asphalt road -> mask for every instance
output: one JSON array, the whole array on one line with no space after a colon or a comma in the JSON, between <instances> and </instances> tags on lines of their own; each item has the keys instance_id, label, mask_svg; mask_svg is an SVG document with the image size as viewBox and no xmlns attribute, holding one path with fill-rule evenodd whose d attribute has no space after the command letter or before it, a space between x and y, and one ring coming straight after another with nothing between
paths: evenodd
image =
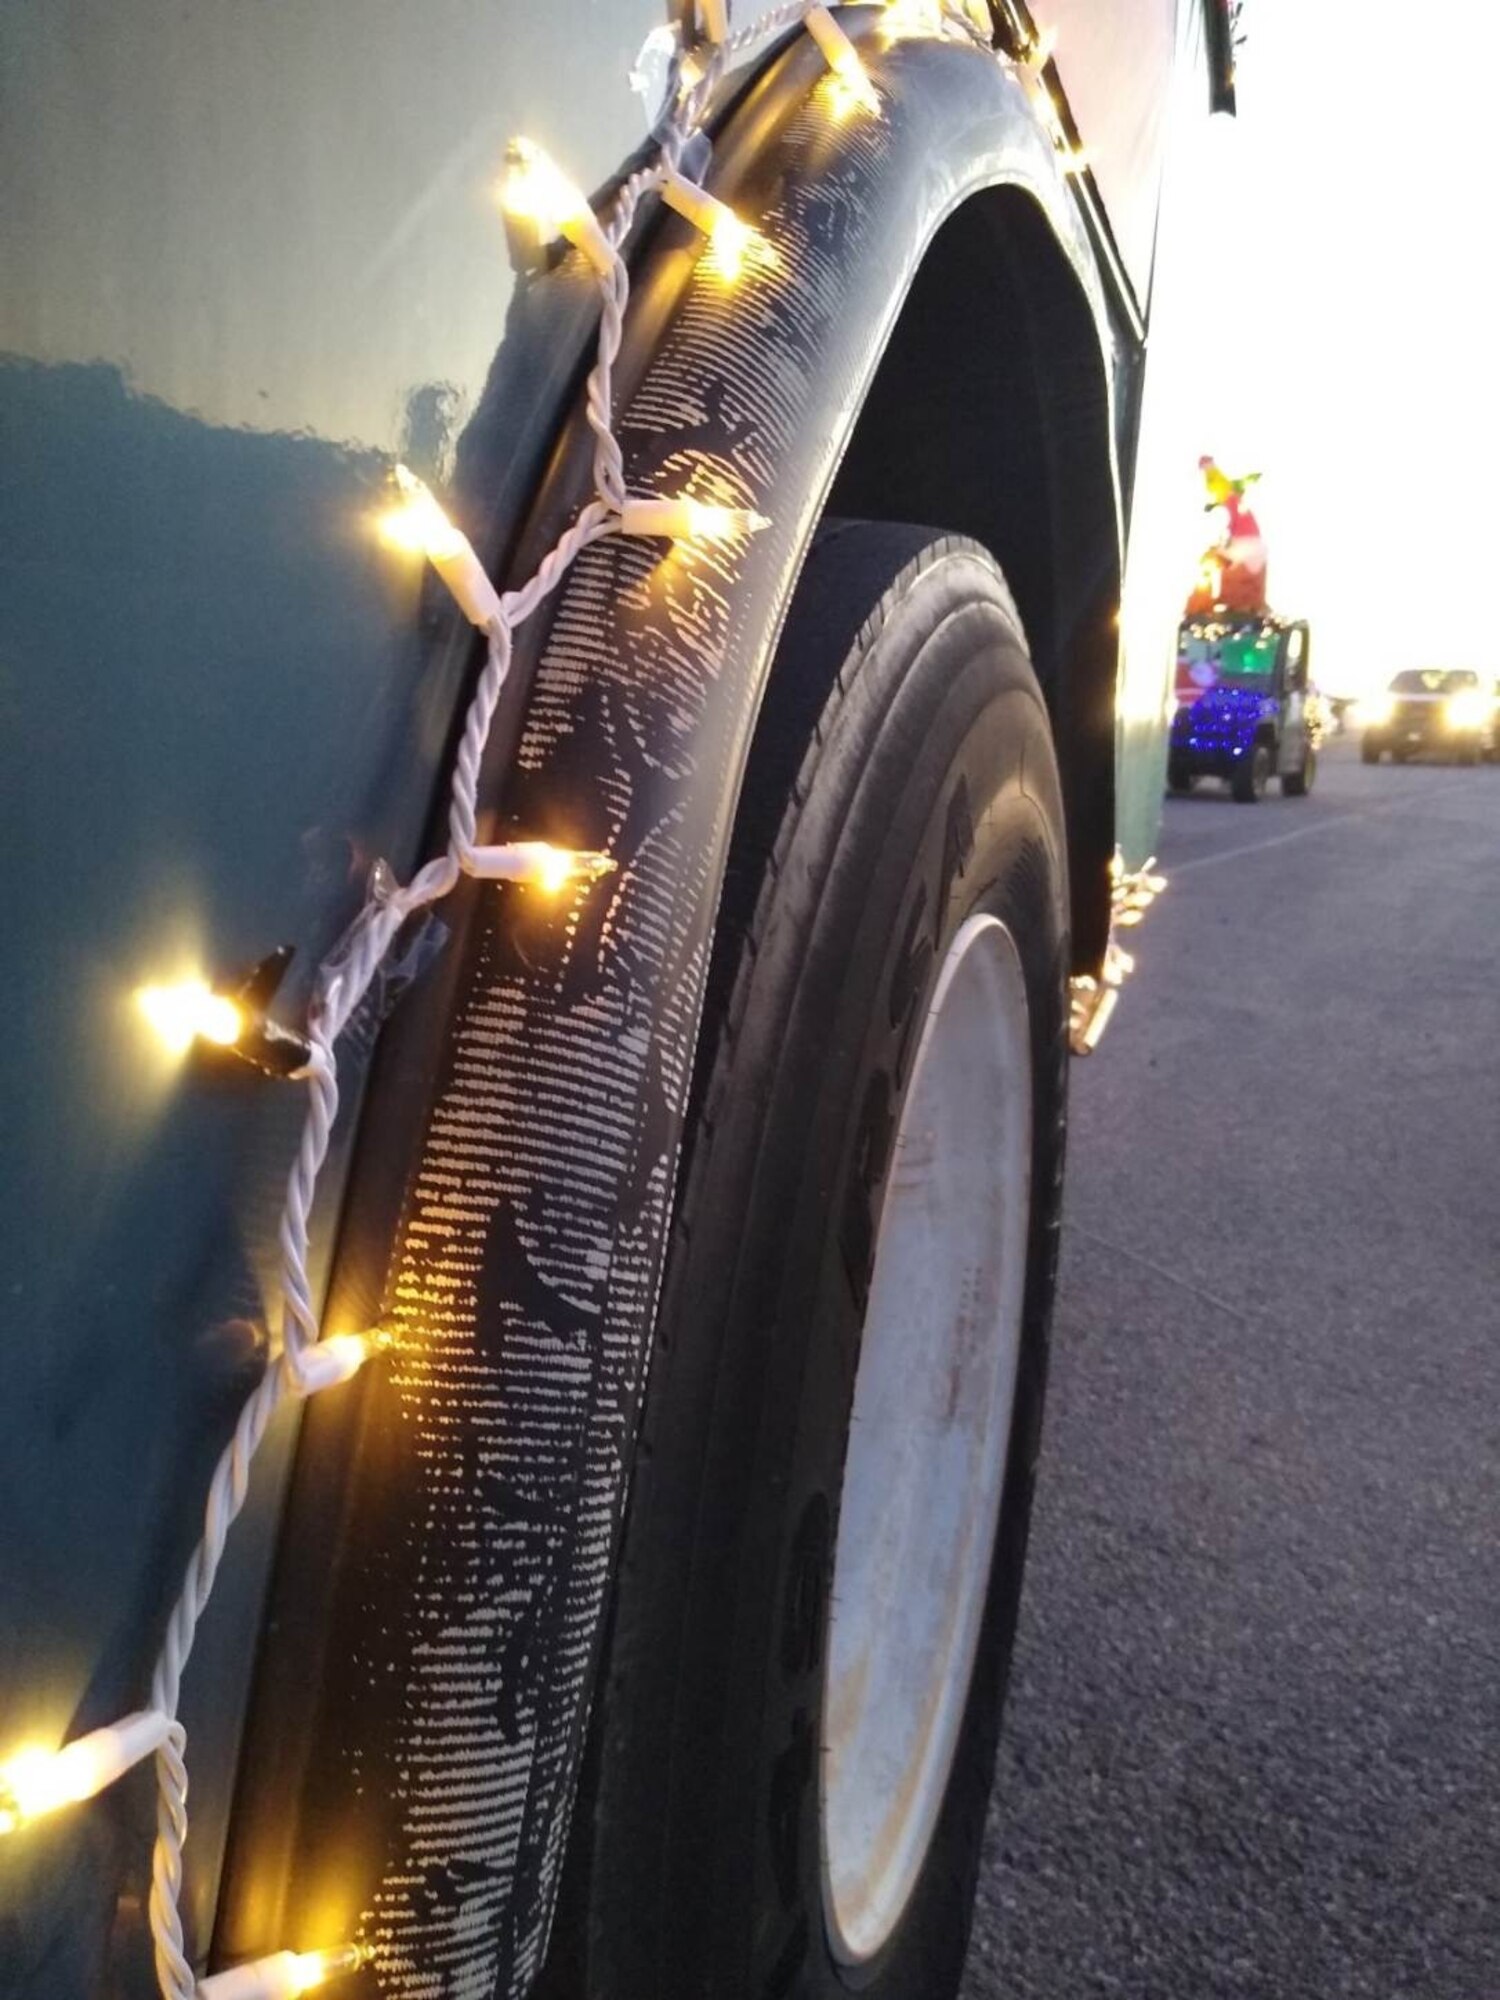
<instances>
[{"instance_id":1,"label":"asphalt road","mask_svg":"<svg viewBox=\"0 0 1500 2000\"><path fill-rule=\"evenodd\" d=\"M1236 807L1213 786L1166 808L1161 857L1172 886L1139 934L1140 968L1097 1057L1076 1066L1067 1240L1032 1554L965 2000L1165 2000L1496 1999L1500 1968L1500 768L1363 767L1336 743L1312 799Z\"/></svg>"}]
</instances>

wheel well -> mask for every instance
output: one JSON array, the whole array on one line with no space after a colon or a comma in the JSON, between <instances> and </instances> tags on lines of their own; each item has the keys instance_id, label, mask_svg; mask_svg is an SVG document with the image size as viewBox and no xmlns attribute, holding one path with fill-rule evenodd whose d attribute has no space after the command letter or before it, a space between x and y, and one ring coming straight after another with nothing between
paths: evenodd
<instances>
[{"instance_id":1,"label":"wheel well","mask_svg":"<svg viewBox=\"0 0 1500 2000\"><path fill-rule=\"evenodd\" d=\"M1114 719L1120 560L1107 379L1095 324L1084 294L1035 200L1017 188L995 188L970 199L938 231L902 309L830 495L829 511L846 517L906 521L971 535L996 555L1015 594L1053 724L1067 814L1074 968L1096 965L1108 936L1109 866L1115 844Z\"/></svg>"}]
</instances>

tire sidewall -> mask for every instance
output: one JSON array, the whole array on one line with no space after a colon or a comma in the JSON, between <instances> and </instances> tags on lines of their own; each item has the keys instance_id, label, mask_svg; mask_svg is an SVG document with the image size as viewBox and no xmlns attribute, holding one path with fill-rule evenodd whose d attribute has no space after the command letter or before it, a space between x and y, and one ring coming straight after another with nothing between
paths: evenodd
<instances>
[{"instance_id":1,"label":"tire sidewall","mask_svg":"<svg viewBox=\"0 0 1500 2000\"><path fill-rule=\"evenodd\" d=\"M681 1199L685 1235L670 1258L616 1616L614 1698L606 1697L592 1852L590 1995L611 2000L820 2000L855 1990L886 2000L921 2000L956 1987L964 1954L1024 1555L1040 1423L1060 1205L1066 1077L1066 863L1061 802L1049 726L1002 579L981 550L951 546L897 593L897 613L864 641L785 851L730 1018L734 1079L721 1110L708 1092L709 1146L694 1157ZM977 913L998 917L1015 939L1026 987L1033 1066L1030 1224L1022 1336L1000 1523L967 1707L927 1864L887 1948L859 1969L835 1963L823 1919L819 1769L829 1590L863 1309L890 1155L928 1006L950 939ZM693 1548L685 1548L684 1495L696 1510Z\"/></svg>"},{"instance_id":2,"label":"tire sidewall","mask_svg":"<svg viewBox=\"0 0 1500 2000\"><path fill-rule=\"evenodd\" d=\"M1040 1425L1055 1245L1064 1056L1057 998L1062 940L1044 861L1047 835L1024 791L1014 731L992 712L969 743L929 826L877 984L887 1022L910 1006L910 1029L876 1028L863 1054L853 1099L881 1104L881 1124L898 1129L912 1064L900 1062L904 1031L914 1049L948 945L969 916L994 915L1015 938L1025 976L1035 1081L1027 1289L1005 1487L974 1673L946 1795L927 1860L908 1907L886 1949L861 1967L840 1966L828 1946L823 1906L819 1765L802 1748L820 1740L838 1504L858 1357L858 1330L873 1257L853 1254L865 1237L857 1224L840 1223L837 1254L824 1259L813 1322L829 1340L825 1351L809 1356L809 1376L790 1421L795 1430L777 1627L770 1650L761 1761L768 1778L762 1814L766 1831L761 1904L779 1908L782 1930L763 1952L748 1990L758 2000L857 1992L913 2000L956 1983L961 1966L1020 1588ZM890 1159L870 1156L864 1119L841 1163L832 1199L835 1215L878 1215ZM930 924L916 927L927 975L915 993L908 972L912 917L930 884ZM953 821L974 826L975 840L962 871L945 878ZM976 823L971 802L985 797L987 782L994 788Z\"/></svg>"}]
</instances>

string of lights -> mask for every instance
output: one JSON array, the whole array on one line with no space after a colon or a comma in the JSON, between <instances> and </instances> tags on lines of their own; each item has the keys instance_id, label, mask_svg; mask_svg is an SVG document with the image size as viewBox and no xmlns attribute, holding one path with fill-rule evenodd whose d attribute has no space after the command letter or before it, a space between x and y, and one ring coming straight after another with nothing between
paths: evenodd
<instances>
[{"instance_id":1,"label":"string of lights","mask_svg":"<svg viewBox=\"0 0 1500 2000\"><path fill-rule=\"evenodd\" d=\"M1098 975L1075 975L1070 982L1070 1049L1078 1056L1094 1053L1116 1008L1121 988L1136 967L1135 957L1119 943L1118 931L1137 928L1168 885L1166 877L1157 872L1154 855L1135 871L1125 871L1118 849L1111 866L1111 923L1104 959Z\"/></svg>"},{"instance_id":2,"label":"string of lights","mask_svg":"<svg viewBox=\"0 0 1500 2000\"><path fill-rule=\"evenodd\" d=\"M286 2000L358 1968L366 1956L358 1945L273 1954L198 1981L187 1956L179 1907L188 1827L186 1741L177 1713L182 1678L263 1438L281 1405L343 1384L391 1342L382 1332L325 1332L310 1270L310 1220L341 1099L336 1045L411 918L451 894L465 876L554 894L584 891L616 867L611 857L528 839L490 846L479 841L479 768L512 663L513 636L554 593L583 549L612 534L680 542L739 541L771 525L758 513L692 496L630 494L614 423L614 375L631 291L623 250L644 199L653 193L701 234L709 267L729 284L747 268L776 269L775 250L681 166L728 64L774 35L802 27L822 54L829 114L880 116L880 94L855 42L821 0L790 0L737 31L726 0L696 0L696 33L679 36L671 107L656 130L653 156L621 185L603 217L540 147L519 139L508 149L500 201L511 226L534 232L538 250L561 242L584 260L596 279L601 314L584 407L593 438L593 496L523 586L499 592L470 542L425 485L403 465L393 468L397 504L380 526L388 545L426 559L486 645L451 774L447 848L402 885L378 867L357 917L319 969L301 1035L270 1020L275 977L220 991L203 980L143 989L138 997L148 1023L179 1053L199 1040L232 1050L307 1087L307 1109L278 1227L281 1351L247 1399L208 1485L201 1538L189 1562L152 1677L148 1708L55 1749L25 1749L0 1764L0 1834L13 1833L38 1816L94 1796L147 1759L156 1759L157 1814L149 1914L161 2000ZM879 40L956 33L990 46L989 11L977 0L885 0ZM1051 46L1034 40L1012 58L1054 142L1069 151L1059 111L1043 75Z\"/></svg>"}]
</instances>

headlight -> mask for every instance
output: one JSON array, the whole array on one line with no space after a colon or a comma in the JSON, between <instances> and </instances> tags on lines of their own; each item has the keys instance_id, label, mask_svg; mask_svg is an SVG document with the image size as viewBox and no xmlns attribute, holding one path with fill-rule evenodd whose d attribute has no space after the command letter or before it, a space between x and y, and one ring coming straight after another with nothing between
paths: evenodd
<instances>
[{"instance_id":1,"label":"headlight","mask_svg":"<svg viewBox=\"0 0 1500 2000\"><path fill-rule=\"evenodd\" d=\"M1364 699L1358 704L1357 719L1359 726L1366 728L1382 726L1390 721L1394 713L1394 699L1388 694L1375 694Z\"/></svg>"},{"instance_id":2,"label":"headlight","mask_svg":"<svg viewBox=\"0 0 1500 2000\"><path fill-rule=\"evenodd\" d=\"M1489 719L1493 702L1478 686L1459 690L1447 698L1443 711L1444 721L1451 728L1463 730L1481 728Z\"/></svg>"}]
</instances>

